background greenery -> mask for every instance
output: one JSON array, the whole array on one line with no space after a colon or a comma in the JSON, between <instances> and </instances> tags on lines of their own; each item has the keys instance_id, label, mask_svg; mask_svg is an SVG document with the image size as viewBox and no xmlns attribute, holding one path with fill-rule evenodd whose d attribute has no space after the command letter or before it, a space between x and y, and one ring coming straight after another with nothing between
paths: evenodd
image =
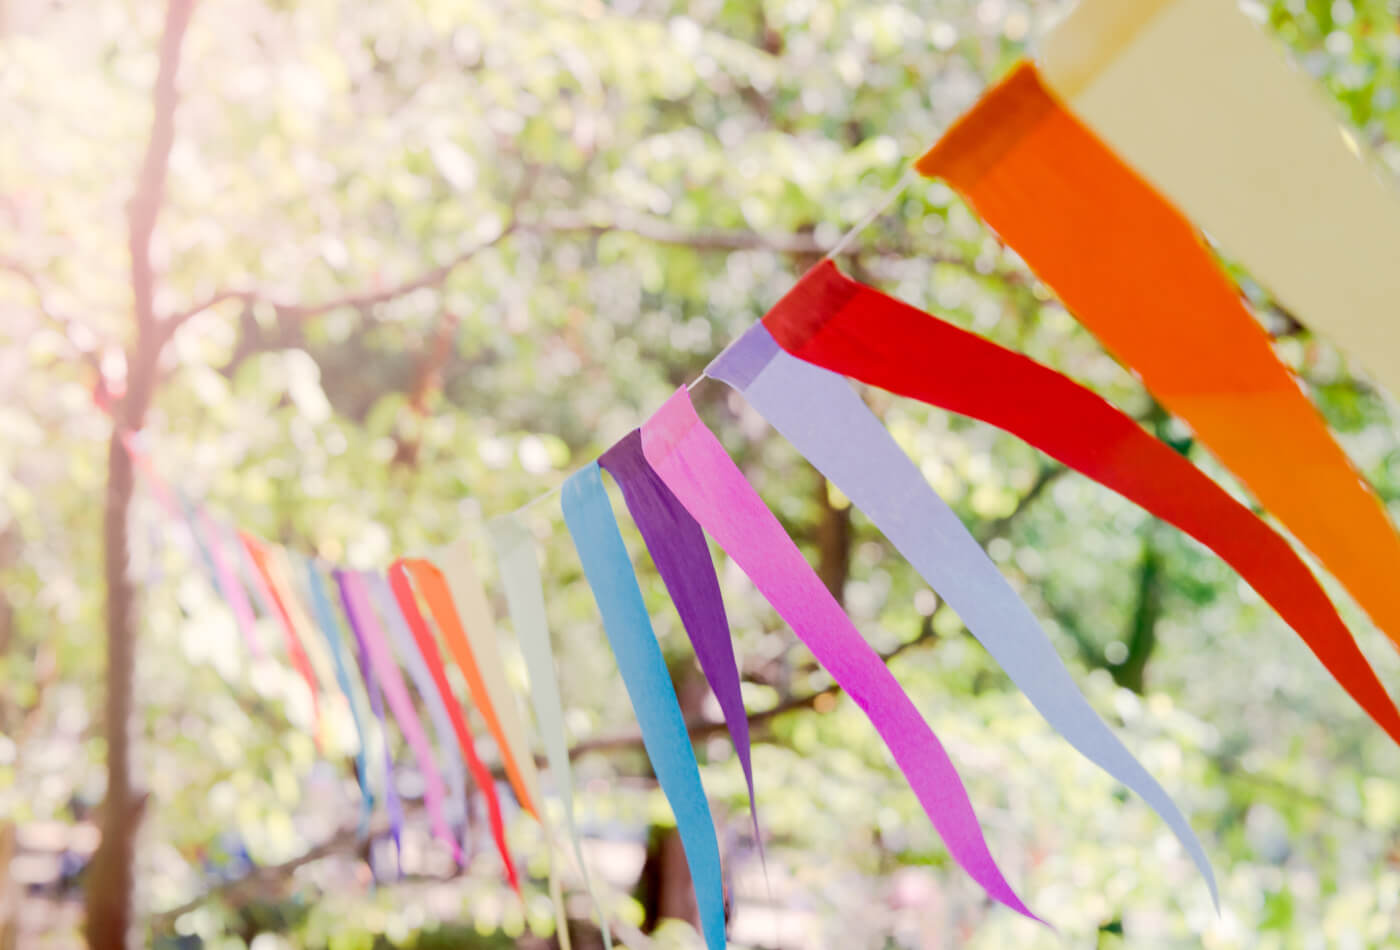
<instances>
[{"instance_id":1,"label":"background greenery","mask_svg":"<svg viewBox=\"0 0 1400 950\"><path fill-rule=\"evenodd\" d=\"M373 3L202 0L188 35L166 199L154 246L161 310L180 312L224 287L257 291L194 315L168 346L146 436L158 470L222 517L296 549L364 568L455 536L467 505L498 514L553 486L632 427L783 293L823 248L879 202L904 167L1031 44L1060 5L1018 0L612 0L383 0ZM836 947L1400 947L1400 757L1268 608L1223 563L1122 500L994 430L871 391L869 400L1046 624L1090 699L1191 816L1221 877L1221 914L1161 821L1058 739L888 544L723 386L702 385L699 407L879 650L902 649L891 665L951 750L1008 876L1059 935L997 909L954 867L858 709L829 697L756 726L755 761L768 881L751 840L741 774L724 737L697 744L722 834L738 945ZM14 856L8 885L23 947L72 945L92 811L103 798L101 511L110 421L93 405L94 364L118 388L132 327L125 213L150 125L160 5L9 0L0 7L0 620L0 815ZM515 814L511 839L532 874L523 908L510 896L484 833L469 873L454 879L413 815L403 882L374 885L352 839L335 839L322 857L194 902L219 881L300 857L355 818L348 720L325 759L314 754L308 705L285 661L254 667L174 526L143 493L134 518L134 566L144 598L138 670L138 772L151 797L140 838L138 902L156 939L184 947L433 945L452 925L493 947L552 930L538 829ZM917 182L840 259L850 273L1087 382L1231 484L943 185ZM1400 12L1393 0L1245 3L1335 101L1393 178L1400 173ZM635 745L620 744L579 759L580 808L614 913L637 924L678 884L665 847L668 812ZM554 505L534 506L573 739L624 736L634 725L590 597ZM1400 498L1400 458L1388 400L1238 276L1355 461L1389 502ZM719 558L751 712L813 693L827 681L741 575ZM688 711L712 715L682 629L633 533L638 571ZM317 302L393 288L480 245L482 250L412 292L319 313ZM1346 615L1386 682L1400 682L1395 653L1339 592ZM652 935L660 946L695 946L688 926L670 921ZM571 876L573 916L590 916Z\"/></svg>"}]
</instances>

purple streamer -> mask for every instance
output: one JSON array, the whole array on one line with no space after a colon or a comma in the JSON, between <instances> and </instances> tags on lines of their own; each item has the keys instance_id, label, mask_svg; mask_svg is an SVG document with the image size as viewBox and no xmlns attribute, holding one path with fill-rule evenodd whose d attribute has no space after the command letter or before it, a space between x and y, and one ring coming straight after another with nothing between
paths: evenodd
<instances>
[{"instance_id":1,"label":"purple streamer","mask_svg":"<svg viewBox=\"0 0 1400 950\"><path fill-rule=\"evenodd\" d=\"M755 799L748 723L733 644L718 579L703 530L648 463L643 452L640 429L634 429L599 458L599 465L613 476L682 621L703 672L721 708L747 783L755 839L762 854Z\"/></svg>"},{"instance_id":2,"label":"purple streamer","mask_svg":"<svg viewBox=\"0 0 1400 950\"><path fill-rule=\"evenodd\" d=\"M345 616L356 642L356 662L370 698L371 708L379 723L384 743L384 768L386 808L389 814L391 834L395 847L395 857L398 874L402 876L402 832L404 821L401 803L398 796L394 778L393 763L381 689L371 667L365 635L347 592L345 583L339 572L335 570L334 575L340 593Z\"/></svg>"}]
</instances>

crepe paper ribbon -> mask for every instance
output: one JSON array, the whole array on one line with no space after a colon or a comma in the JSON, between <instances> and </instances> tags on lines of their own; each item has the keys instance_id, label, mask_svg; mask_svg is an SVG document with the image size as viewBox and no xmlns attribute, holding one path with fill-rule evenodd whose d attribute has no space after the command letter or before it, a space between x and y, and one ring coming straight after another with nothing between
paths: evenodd
<instances>
[{"instance_id":1,"label":"crepe paper ribbon","mask_svg":"<svg viewBox=\"0 0 1400 950\"><path fill-rule=\"evenodd\" d=\"M1077 750L1142 797L1172 829L1205 878L1217 905L1218 897L1213 871L1196 834L1165 790L1130 753L1088 703L1036 619L949 506L929 487L918 469L844 378L784 353L761 323L757 324L726 349L705 372L733 387L871 520L964 621L971 632L1043 716Z\"/></svg>"},{"instance_id":2,"label":"crepe paper ribbon","mask_svg":"<svg viewBox=\"0 0 1400 950\"><path fill-rule=\"evenodd\" d=\"M696 758L670 675L643 602L641 592L596 463L591 463L569 478L562 488L563 515L600 613L627 692L640 726L644 746L660 786L672 808L690 872L703 934L710 950L723 950L726 944L724 899L719 851L714 824L701 781Z\"/></svg>"},{"instance_id":3,"label":"crepe paper ribbon","mask_svg":"<svg viewBox=\"0 0 1400 950\"><path fill-rule=\"evenodd\" d=\"M532 753L523 741L523 729L507 686L495 641L495 631L483 590L471 567L469 553L456 546L442 560L450 574L424 558L409 558L396 562L408 569L464 678L472 698L497 743L508 779L521 805L537 819L537 780Z\"/></svg>"},{"instance_id":4,"label":"crepe paper ribbon","mask_svg":"<svg viewBox=\"0 0 1400 950\"><path fill-rule=\"evenodd\" d=\"M215 574L219 590L230 607L236 622L254 658L260 659L266 654L256 629L256 618L246 590L239 580L235 565L230 563L224 545L224 537L218 526L203 508L197 508L192 513L194 526L203 536L202 544L207 552Z\"/></svg>"},{"instance_id":5,"label":"crepe paper ribbon","mask_svg":"<svg viewBox=\"0 0 1400 950\"><path fill-rule=\"evenodd\" d=\"M1381 504L1350 463L1290 372L1279 360L1264 329L1253 319L1189 222L1050 96L1032 65L1024 62L979 102L917 163L921 174L944 177L1059 296L1071 312L1153 391L1282 523L1342 582L1381 629L1400 645L1400 542Z\"/></svg>"},{"instance_id":6,"label":"crepe paper ribbon","mask_svg":"<svg viewBox=\"0 0 1400 950\"><path fill-rule=\"evenodd\" d=\"M390 834L395 847L395 857L398 874L402 875L402 831L404 823L403 814L394 775L393 754L389 740L389 733L384 710L384 700L379 678L376 674L369 653L366 638L351 609L346 586L337 574L333 571L343 610L356 645L356 662L368 694L371 708L378 722L383 751L383 775L386 807L390 821Z\"/></svg>"},{"instance_id":7,"label":"crepe paper ribbon","mask_svg":"<svg viewBox=\"0 0 1400 950\"><path fill-rule=\"evenodd\" d=\"M703 530L645 459L640 430L633 430L599 458L599 466L613 475L686 630L702 670L721 709L747 783L755 840L762 855L753 780L748 722L742 696L739 671L719 583Z\"/></svg>"},{"instance_id":8,"label":"crepe paper ribbon","mask_svg":"<svg viewBox=\"0 0 1400 950\"><path fill-rule=\"evenodd\" d=\"M1305 324L1330 337L1396 395L1400 394L1400 268L1395 267L1400 241L1400 200L1360 155L1355 139L1341 127L1315 85L1274 48L1274 44L1235 4L1208 0L1081 0L1066 19L1045 37L1038 57L1045 83L1096 133L1177 205Z\"/></svg>"},{"instance_id":9,"label":"crepe paper ribbon","mask_svg":"<svg viewBox=\"0 0 1400 950\"><path fill-rule=\"evenodd\" d=\"M238 576L252 595L251 600L263 616L280 623L280 616L264 577L258 568L240 531L231 524L223 524L213 521L226 547L233 555Z\"/></svg>"},{"instance_id":10,"label":"crepe paper ribbon","mask_svg":"<svg viewBox=\"0 0 1400 950\"><path fill-rule=\"evenodd\" d=\"M445 795L443 780L436 766L431 748L399 670L395 663L384 633L369 601L367 586L363 575L356 571L336 569L333 573L340 588L348 619L358 639L364 646L372 672L384 691L384 697L423 774L425 787L424 795L430 822L435 834L449 845L455 860L460 864L464 858L460 845L444 818L443 803Z\"/></svg>"},{"instance_id":11,"label":"crepe paper ribbon","mask_svg":"<svg viewBox=\"0 0 1400 950\"><path fill-rule=\"evenodd\" d=\"M939 740L885 664L864 639L712 433L699 421L685 389L679 390L642 428L643 448L648 462L706 531L739 566L834 679L872 721L954 859L996 900L1032 919L1039 920L1012 891L990 853L961 779Z\"/></svg>"},{"instance_id":12,"label":"crepe paper ribbon","mask_svg":"<svg viewBox=\"0 0 1400 950\"><path fill-rule=\"evenodd\" d=\"M1095 393L1055 371L844 276L827 261L812 269L764 318L764 326L787 352L809 363L910 398L995 425L1116 492L1199 541L1227 562L1280 614L1345 689L1391 737L1400 743L1400 715L1319 582L1286 540L1183 457Z\"/></svg>"},{"instance_id":13,"label":"crepe paper ribbon","mask_svg":"<svg viewBox=\"0 0 1400 950\"><path fill-rule=\"evenodd\" d=\"M408 673L428 712L444 767L451 808L448 816L454 820L459 813L464 825L467 817L467 802L466 779L462 756L457 746L446 703L439 692L416 642L409 630L386 579L378 573L364 572L364 576L373 607L381 618L395 656Z\"/></svg>"},{"instance_id":14,"label":"crepe paper ribbon","mask_svg":"<svg viewBox=\"0 0 1400 950\"><path fill-rule=\"evenodd\" d=\"M280 596L317 680L321 695L338 699L340 695L329 649L317 629L306 606L307 592L299 582L304 580L304 574L293 570L289 550L281 545L271 545L266 548L266 560L269 578Z\"/></svg>"},{"instance_id":15,"label":"crepe paper ribbon","mask_svg":"<svg viewBox=\"0 0 1400 950\"><path fill-rule=\"evenodd\" d=\"M315 562L309 558L303 558L307 585L311 595L312 607L318 624L331 650L337 682L347 701L359 743L355 756L356 774L362 797L361 834L366 828L373 809L374 797L370 788L366 760L369 749L368 736L362 717L357 695L353 688L342 639L324 580Z\"/></svg>"},{"instance_id":16,"label":"crepe paper ribbon","mask_svg":"<svg viewBox=\"0 0 1400 950\"><path fill-rule=\"evenodd\" d=\"M214 525L202 509L186 498L181 498L181 509L191 537L216 591L228 606L242 637L254 658L262 658L263 651L255 629L255 619L245 591L238 582L219 544L219 535Z\"/></svg>"},{"instance_id":17,"label":"crepe paper ribbon","mask_svg":"<svg viewBox=\"0 0 1400 950\"><path fill-rule=\"evenodd\" d=\"M270 555L266 546L250 534L238 532L239 541L251 561L262 587L276 614L277 619L284 633L288 654L294 667L305 682L310 692L313 706L313 716L316 726L314 735L319 750L321 739L321 716L319 694L316 676L292 618L285 593L279 590L270 571Z\"/></svg>"},{"instance_id":18,"label":"crepe paper ribbon","mask_svg":"<svg viewBox=\"0 0 1400 950\"><path fill-rule=\"evenodd\" d=\"M489 522L487 526L510 616L529 675L531 701L543 741L548 766L562 798L565 825L585 886L597 912L605 946L611 950L612 940L607 915L598 897L584 857L575 815L575 790L564 724L564 717L536 552L528 531L515 515L504 515Z\"/></svg>"},{"instance_id":19,"label":"crepe paper ribbon","mask_svg":"<svg viewBox=\"0 0 1400 950\"><path fill-rule=\"evenodd\" d=\"M177 519L182 522L188 534L191 544L198 554L200 563L203 567L206 577L219 595L223 596L221 580L214 564L213 558L201 527L197 522L194 504L186 497L180 495Z\"/></svg>"},{"instance_id":20,"label":"crepe paper ribbon","mask_svg":"<svg viewBox=\"0 0 1400 950\"><path fill-rule=\"evenodd\" d=\"M436 642L419 608L407 570L403 562L397 562L388 570L389 583L403 619L416 642L447 712L461 752L476 783L486 798L489 824L510 885L519 897L520 891L518 877L505 835L504 822L494 779L479 757L472 734L451 690Z\"/></svg>"}]
</instances>

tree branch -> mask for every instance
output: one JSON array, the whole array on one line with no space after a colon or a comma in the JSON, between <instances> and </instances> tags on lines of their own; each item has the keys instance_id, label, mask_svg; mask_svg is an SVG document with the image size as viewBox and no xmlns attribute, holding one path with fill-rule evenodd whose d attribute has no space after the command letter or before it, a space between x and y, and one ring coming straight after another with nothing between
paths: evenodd
<instances>
[{"instance_id":1,"label":"tree branch","mask_svg":"<svg viewBox=\"0 0 1400 950\"><path fill-rule=\"evenodd\" d=\"M784 700L767 709L747 714L747 721L752 726L761 725L787 713L815 707L827 698L833 698L841 693L841 687L834 683L821 689ZM639 731L630 730L579 742L568 751L571 759L594 753L642 746L642 738ZM879 654L881 661L887 664L906 651L936 638L930 624L925 624L919 635ZM704 739L727 731L727 724L721 720L697 720L689 723L687 727L690 737L694 740Z\"/></svg>"},{"instance_id":2,"label":"tree branch","mask_svg":"<svg viewBox=\"0 0 1400 950\"><path fill-rule=\"evenodd\" d=\"M446 262L431 268L408 280L390 287L356 292L308 304L278 302L259 291L227 289L216 292L197 304L168 318L164 323L165 335L169 336L190 319L218 304L230 300L239 300L247 304L267 304L273 308L281 320L301 321L341 308L365 309L394 300L421 289L440 286L459 268L481 252L497 244L516 229L509 224L492 238L472 246Z\"/></svg>"},{"instance_id":3,"label":"tree branch","mask_svg":"<svg viewBox=\"0 0 1400 950\"><path fill-rule=\"evenodd\" d=\"M830 248L810 234L770 235L739 229L716 229L693 231L677 228L662 219L644 215L624 215L613 221L596 221L585 216L569 214L528 223L515 220L490 239L477 244L448 261L399 284L378 290L360 291L312 303L280 302L258 289L224 289L215 292L189 308L171 316L163 323L167 336L198 314L229 300L270 306L281 319L301 321L341 308L363 309L392 301L417 290L442 285L450 275L480 253L516 233L599 237L608 234L628 234L659 245L690 248L698 252L722 252L757 250L796 255L821 256ZM973 263L960 255L940 253L920 253L918 248L896 244L851 247L848 254L908 257L917 252L929 264L950 264L976 271ZM1011 270L977 275L1018 285L1026 282L1025 276Z\"/></svg>"},{"instance_id":4,"label":"tree branch","mask_svg":"<svg viewBox=\"0 0 1400 950\"><path fill-rule=\"evenodd\" d=\"M154 306L154 273L150 258L151 240L162 204L170 154L174 139L174 115L178 100L176 81L183 41L193 10L193 0L172 0L167 9L160 47L158 71L153 95L154 105L153 121L135 192L129 206L129 242L135 315L138 327L144 335L155 330L157 321Z\"/></svg>"},{"instance_id":5,"label":"tree branch","mask_svg":"<svg viewBox=\"0 0 1400 950\"><path fill-rule=\"evenodd\" d=\"M1013 510L1004 516L985 523L975 536L979 544L984 547L992 540L1008 533L1013 524L1050 485L1070 469L1062 465L1051 465L1041 470L1028 490L1018 501Z\"/></svg>"},{"instance_id":6,"label":"tree branch","mask_svg":"<svg viewBox=\"0 0 1400 950\"><path fill-rule=\"evenodd\" d=\"M100 337L85 325L76 319L60 313L50 305L45 289L35 273L18 259L0 255L0 271L11 273L30 287L39 314L65 341L78 357L92 369L100 374L100 353L102 349ZM99 344L95 350L84 349L74 337L89 336Z\"/></svg>"},{"instance_id":7,"label":"tree branch","mask_svg":"<svg viewBox=\"0 0 1400 950\"><path fill-rule=\"evenodd\" d=\"M326 839L297 856L281 863L255 867L243 875L217 884L181 904L155 915L151 919L152 930L160 932L167 931L177 918L211 900L223 897L232 898L252 886L265 881L279 881L304 866L357 847L362 840L357 825L338 830ZM371 827L369 834L376 837L389 831L387 821L380 821Z\"/></svg>"}]
</instances>

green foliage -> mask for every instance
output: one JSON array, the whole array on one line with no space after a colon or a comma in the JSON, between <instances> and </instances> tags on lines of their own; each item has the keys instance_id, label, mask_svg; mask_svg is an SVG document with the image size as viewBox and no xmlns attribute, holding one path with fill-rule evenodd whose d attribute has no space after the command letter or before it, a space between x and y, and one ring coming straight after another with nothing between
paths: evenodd
<instances>
[{"instance_id":1,"label":"green foliage","mask_svg":"<svg viewBox=\"0 0 1400 950\"><path fill-rule=\"evenodd\" d=\"M641 420L789 286L811 257L772 249L794 233L830 242L876 204L902 171L1042 29L1057 5L1024 1L750 0L392 0L370 4L203 1L189 36L168 197L157 233L163 309L175 313L221 288L257 289L257 305L225 302L192 318L171 343L146 437L159 471L223 518L309 553L365 568L454 537L469 506L497 514L550 489ZM740 770L724 738L698 744L738 897L735 941L833 946L1393 946L1400 878L1400 757L1261 601L1214 557L1086 480L1065 474L1020 509L1047 460L990 428L870 392L869 399L933 484L976 532L1017 512L988 550L1054 636L1091 700L1192 817L1221 877L1221 914L1160 821L1059 740L883 539L856 513L845 603L881 651L930 633L891 664L954 755L1008 875L1060 936L993 909L955 867L859 712L845 700L783 715L762 728L754 759L772 888L789 915L767 917ZM100 525L108 422L92 404L88 351L116 383L131 328L124 213L147 132L159 5L11 2L0 57L0 123L22 147L0 149L0 256L23 262L45 289L45 303L89 329L66 338L38 313L29 285L0 273L0 593L0 749L0 814L19 823L80 821L102 798ZM231 832L259 865L289 861L355 818L350 721L335 709L327 752L317 756L301 682L282 659L253 663L174 526L144 494L133 519L134 565L145 594L139 671L141 776L153 795L142 839L140 902L151 913L179 905L214 883L214 841ZM508 894L487 844L462 880L370 887L360 861L323 862L278 880L275 892L203 904L174 923L211 947L240 947L264 931L297 946L354 947L498 946L552 929L538 826L515 814L511 838L531 866L524 907ZM862 234L844 263L864 279L1072 375L1142 419L1152 402L942 184L916 183ZM1400 172L1400 40L1393 1L1251 0L1247 7L1319 82L1392 177ZM631 714L554 501L529 510L542 553L569 725L577 741L631 729ZM1400 498L1400 460L1389 405L1324 342L1298 333L1279 343L1360 467L1389 502ZM695 392L703 413L808 554L818 559L819 482L792 450L716 384ZM733 566L719 562L752 711L828 683ZM580 759L581 816L591 837L624 845L669 816L636 749ZM634 532L628 535L658 633L682 685L697 676L684 633ZM1139 696L1114 684L1131 647L1145 562L1162 588ZM340 306L302 320L282 308L393 287L487 245L441 281L372 306ZM1400 660L1346 600L1342 605L1384 681L1399 682ZM414 819L410 837L418 875L445 871ZM615 914L639 922L624 876L608 889ZM424 371L447 316L457 321L443 365ZM1181 431L1166 430L1208 472L1234 485ZM680 947L692 936L671 928L657 943Z\"/></svg>"}]
</instances>

